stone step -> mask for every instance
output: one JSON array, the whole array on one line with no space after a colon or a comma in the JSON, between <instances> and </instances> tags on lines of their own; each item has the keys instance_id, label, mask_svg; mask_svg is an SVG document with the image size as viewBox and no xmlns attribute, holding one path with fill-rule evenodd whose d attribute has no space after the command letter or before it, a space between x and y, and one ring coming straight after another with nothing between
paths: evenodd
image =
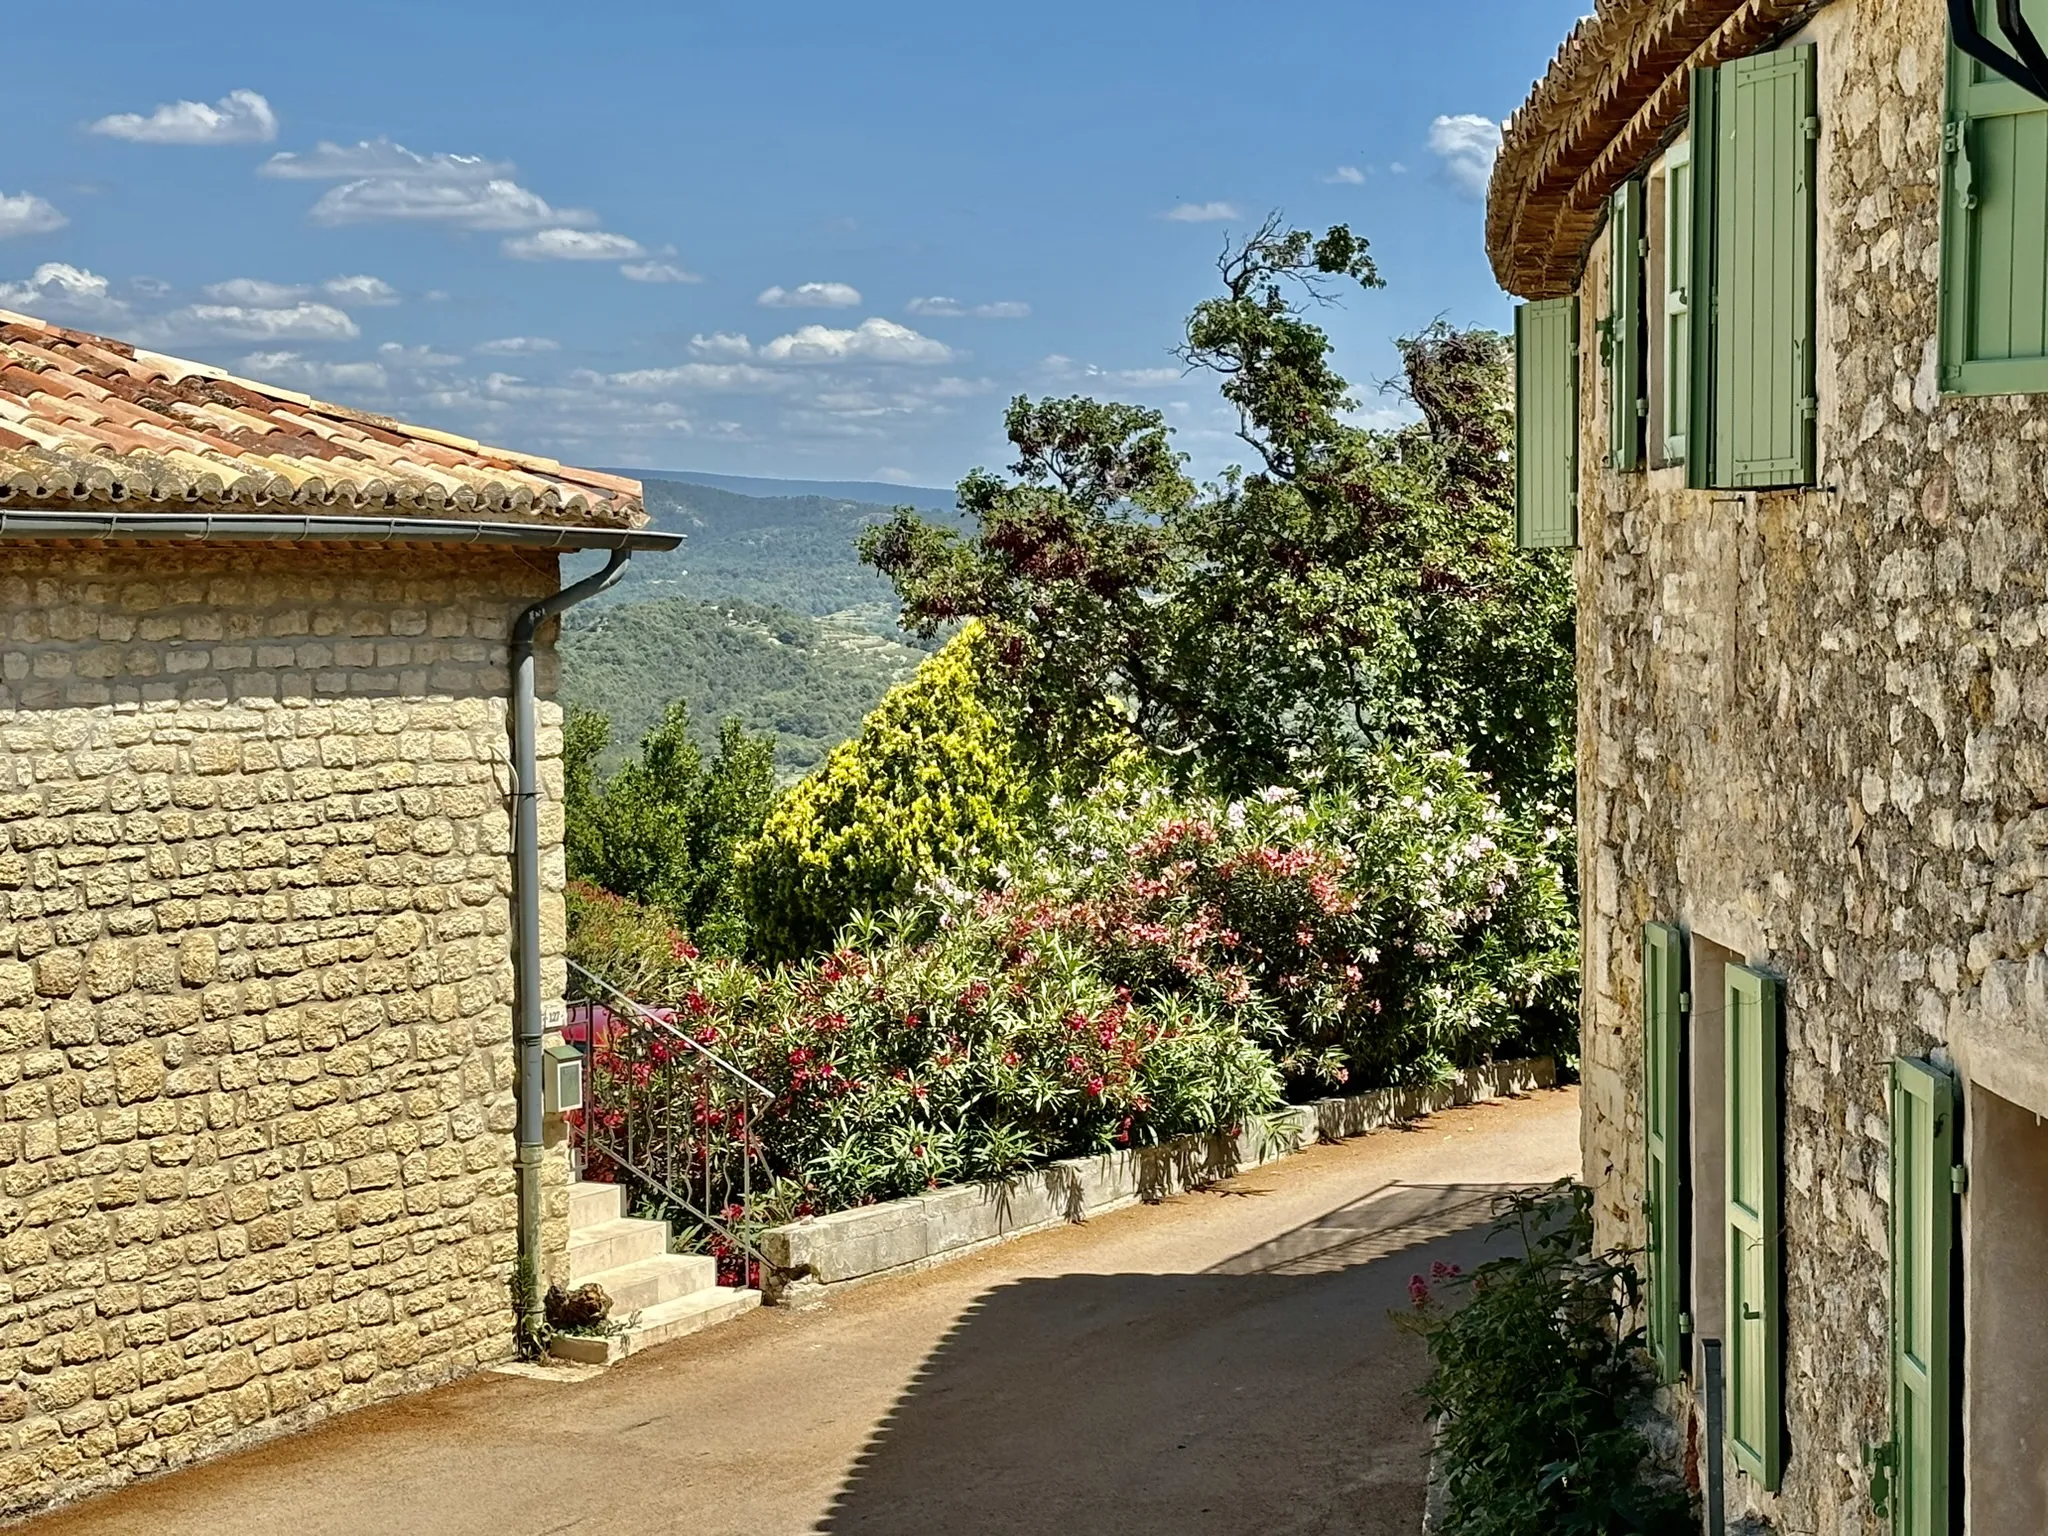
<instances>
[{"instance_id":1,"label":"stone step","mask_svg":"<svg viewBox=\"0 0 2048 1536\"><path fill-rule=\"evenodd\" d=\"M569 1223L572 1232L628 1216L625 1189L619 1185L589 1181L579 1181L570 1186Z\"/></svg>"},{"instance_id":2,"label":"stone step","mask_svg":"<svg viewBox=\"0 0 2048 1536\"><path fill-rule=\"evenodd\" d=\"M604 1365L732 1319L760 1305L761 1297L758 1290L714 1287L651 1306L628 1318L618 1319L628 1324L622 1332L606 1337L558 1335L549 1342L550 1353L575 1363Z\"/></svg>"},{"instance_id":3,"label":"stone step","mask_svg":"<svg viewBox=\"0 0 2048 1536\"><path fill-rule=\"evenodd\" d=\"M665 1254L591 1276L590 1281L601 1286L612 1301L612 1317L623 1321L633 1313L717 1286L717 1262L712 1256Z\"/></svg>"},{"instance_id":4,"label":"stone step","mask_svg":"<svg viewBox=\"0 0 2048 1536\"><path fill-rule=\"evenodd\" d=\"M668 1223L631 1218L618 1218L601 1222L579 1231L572 1229L569 1241L569 1268L571 1288L597 1278L605 1272L667 1253L669 1240Z\"/></svg>"}]
</instances>

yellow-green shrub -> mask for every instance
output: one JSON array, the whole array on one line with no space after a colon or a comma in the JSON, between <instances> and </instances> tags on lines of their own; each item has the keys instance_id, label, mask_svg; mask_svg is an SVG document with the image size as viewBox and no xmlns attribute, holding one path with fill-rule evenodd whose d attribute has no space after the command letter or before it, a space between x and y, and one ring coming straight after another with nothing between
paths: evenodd
<instances>
[{"instance_id":1,"label":"yellow-green shrub","mask_svg":"<svg viewBox=\"0 0 2048 1536\"><path fill-rule=\"evenodd\" d=\"M974 623L888 694L864 722L859 736L835 749L824 764L792 789L770 814L759 837L740 851L754 947L766 959L792 958L828 947L839 928L856 912L883 910L912 896L920 880L981 866L992 860L1021 823L1035 794L1011 712L984 674L990 640Z\"/></svg>"}]
</instances>

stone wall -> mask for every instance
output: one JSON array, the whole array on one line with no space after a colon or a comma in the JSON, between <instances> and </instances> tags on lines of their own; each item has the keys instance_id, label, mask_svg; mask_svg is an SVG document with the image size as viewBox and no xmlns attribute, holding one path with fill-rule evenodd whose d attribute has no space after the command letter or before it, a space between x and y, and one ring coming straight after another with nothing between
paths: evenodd
<instances>
[{"instance_id":1,"label":"stone wall","mask_svg":"<svg viewBox=\"0 0 2048 1536\"><path fill-rule=\"evenodd\" d=\"M1601 468L1607 426L1597 389L1585 406L1580 721L1585 915L1585 1153L1609 1241L1641 1243L1640 925L1676 920L1786 980L1787 1474L1777 1500L1734 1484L1735 1504L1772 1515L1780 1529L1845 1536L1888 1529L1870 1510L1861 1454L1888 1434L1888 1061L1902 1052L1954 1061L1969 1082L2048 1111L2048 615L2048 399L1955 399L1939 394L1936 356L1945 34L1942 0L1835 0L1810 27L1821 69L1821 489L1807 494L1689 494L1675 469L1621 477ZM1589 358L1608 267L1598 247L1583 290Z\"/></svg>"},{"instance_id":2,"label":"stone wall","mask_svg":"<svg viewBox=\"0 0 2048 1536\"><path fill-rule=\"evenodd\" d=\"M70 548L0 545L0 1512L19 1512L461 1374L512 1352L509 1276L515 1247L505 638L517 609L556 586L554 558L479 550L190 546ZM547 983L560 996L559 712L544 712ZM566 1245L566 1162L550 1160L552 1247Z\"/></svg>"}]
</instances>

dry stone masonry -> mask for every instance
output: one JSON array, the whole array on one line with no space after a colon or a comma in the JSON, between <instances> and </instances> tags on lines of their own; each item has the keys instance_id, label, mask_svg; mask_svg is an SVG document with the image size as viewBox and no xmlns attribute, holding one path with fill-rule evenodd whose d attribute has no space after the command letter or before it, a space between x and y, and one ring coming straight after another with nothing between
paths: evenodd
<instances>
[{"instance_id":1,"label":"dry stone masonry","mask_svg":"<svg viewBox=\"0 0 2048 1536\"><path fill-rule=\"evenodd\" d=\"M2048 497L2048 417L2037 398L1955 398L1939 393L1936 349L1946 31L1940 0L1834 0L1803 35L1819 44L1821 135L1819 380L1821 487L1809 493L1688 493L1680 468L1621 476L1604 468L1608 414L1596 390L1582 408L1581 814L1584 857L1586 1173L1599 1189L1603 1238L1626 1247L1644 1243L1640 937L1646 921L1674 921L1785 978L1786 1401L1790 1454L1779 1498L1737 1485L1734 1499L1788 1531L1864 1536L1890 1529L1872 1510L1862 1453L1888 1436L1888 1061L1901 1053L1998 1068L2038 1093L2048 1054ZM1595 358L1609 260L1603 236L1583 277L1583 357Z\"/></svg>"},{"instance_id":2,"label":"dry stone masonry","mask_svg":"<svg viewBox=\"0 0 2048 1536\"><path fill-rule=\"evenodd\" d=\"M554 557L482 550L150 545L86 549L15 545L0 551L0 1511L20 1511L469 1371L513 1350L509 1282L515 1245L505 638L519 608L556 588ZM561 996L559 712L547 706L542 731L548 995ZM550 1251L566 1243L566 1165L550 1162Z\"/></svg>"}]
</instances>

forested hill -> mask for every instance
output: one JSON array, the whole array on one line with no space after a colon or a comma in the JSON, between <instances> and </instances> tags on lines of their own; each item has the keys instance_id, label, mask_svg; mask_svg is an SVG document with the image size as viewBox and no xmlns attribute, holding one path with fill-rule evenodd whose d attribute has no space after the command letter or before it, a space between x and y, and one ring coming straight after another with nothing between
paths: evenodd
<instances>
[{"instance_id":1,"label":"forested hill","mask_svg":"<svg viewBox=\"0 0 2048 1536\"><path fill-rule=\"evenodd\" d=\"M793 778L819 763L833 746L857 732L861 719L890 686L908 676L926 653L886 639L845 618L815 618L783 607L671 597L642 602L578 608L565 615L562 637L563 703L597 709L613 721L613 745L606 767L617 761L678 697L690 707L694 738L709 746L725 716L738 717L751 732L774 732L778 775Z\"/></svg>"},{"instance_id":2,"label":"forested hill","mask_svg":"<svg viewBox=\"0 0 2048 1536\"><path fill-rule=\"evenodd\" d=\"M860 563L854 545L862 528L891 515L891 505L819 494L764 496L642 475L652 528L685 534L686 544L674 554L636 556L624 579L602 601L620 603L673 595L777 605L817 617L860 609L868 628L886 635L894 632L894 594L887 581ZM937 493L919 492L927 507ZM939 515L953 511L949 498Z\"/></svg>"}]
</instances>

